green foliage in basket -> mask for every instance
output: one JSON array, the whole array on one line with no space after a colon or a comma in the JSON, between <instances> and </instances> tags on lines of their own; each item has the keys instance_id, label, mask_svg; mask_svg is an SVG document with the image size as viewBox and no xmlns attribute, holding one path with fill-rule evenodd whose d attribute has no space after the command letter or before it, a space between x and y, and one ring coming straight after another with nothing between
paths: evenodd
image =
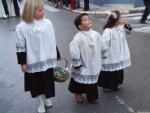
<instances>
[{"instance_id":1,"label":"green foliage in basket","mask_svg":"<svg viewBox=\"0 0 150 113\"><path fill-rule=\"evenodd\" d=\"M66 81L69 77L70 76L69 72L64 69L59 67L55 67L54 70L54 80L57 82L62 82Z\"/></svg>"}]
</instances>

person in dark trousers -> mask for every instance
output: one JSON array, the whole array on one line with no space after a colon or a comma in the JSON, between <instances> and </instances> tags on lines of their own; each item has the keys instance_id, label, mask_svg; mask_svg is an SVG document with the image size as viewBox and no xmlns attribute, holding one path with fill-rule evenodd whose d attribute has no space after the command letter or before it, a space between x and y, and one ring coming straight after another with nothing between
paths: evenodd
<instances>
[{"instance_id":1,"label":"person in dark trousers","mask_svg":"<svg viewBox=\"0 0 150 113\"><path fill-rule=\"evenodd\" d=\"M84 11L88 11L89 9L89 0L84 0Z\"/></svg>"},{"instance_id":2,"label":"person in dark trousers","mask_svg":"<svg viewBox=\"0 0 150 113\"><path fill-rule=\"evenodd\" d=\"M6 15L9 16L9 13L7 4L6 0L2 0L2 2L4 9Z\"/></svg>"},{"instance_id":3,"label":"person in dark trousers","mask_svg":"<svg viewBox=\"0 0 150 113\"><path fill-rule=\"evenodd\" d=\"M64 5L67 7L69 6L69 0L63 0Z\"/></svg>"},{"instance_id":4,"label":"person in dark trousers","mask_svg":"<svg viewBox=\"0 0 150 113\"><path fill-rule=\"evenodd\" d=\"M13 0L13 3L15 11L16 17L20 17L20 9L18 4L18 0Z\"/></svg>"},{"instance_id":5,"label":"person in dark trousers","mask_svg":"<svg viewBox=\"0 0 150 113\"><path fill-rule=\"evenodd\" d=\"M140 21L141 24L146 24L146 22L144 21L146 21L148 16L150 12L150 0L142 0L144 1L145 9L143 13L142 17Z\"/></svg>"},{"instance_id":6,"label":"person in dark trousers","mask_svg":"<svg viewBox=\"0 0 150 113\"><path fill-rule=\"evenodd\" d=\"M76 8L76 0L70 0L70 5L72 10L75 10Z\"/></svg>"},{"instance_id":7,"label":"person in dark trousers","mask_svg":"<svg viewBox=\"0 0 150 113\"><path fill-rule=\"evenodd\" d=\"M80 0L76 0L76 7L77 9L80 8Z\"/></svg>"}]
</instances>

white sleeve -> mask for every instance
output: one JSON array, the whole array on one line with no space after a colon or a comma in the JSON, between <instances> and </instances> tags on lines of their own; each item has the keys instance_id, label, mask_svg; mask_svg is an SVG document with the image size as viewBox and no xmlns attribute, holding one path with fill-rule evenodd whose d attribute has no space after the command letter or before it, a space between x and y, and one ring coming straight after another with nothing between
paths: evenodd
<instances>
[{"instance_id":1,"label":"white sleeve","mask_svg":"<svg viewBox=\"0 0 150 113\"><path fill-rule=\"evenodd\" d=\"M16 27L16 36L17 34L16 43L16 48L17 52L26 52L26 46L25 35L24 34L25 30L23 33L22 26L21 27L20 25Z\"/></svg>"},{"instance_id":2,"label":"white sleeve","mask_svg":"<svg viewBox=\"0 0 150 113\"><path fill-rule=\"evenodd\" d=\"M77 67L82 65L80 55L80 39L79 41L78 37L76 37L71 41L70 46L70 52L72 60L72 65L73 67Z\"/></svg>"},{"instance_id":3,"label":"white sleeve","mask_svg":"<svg viewBox=\"0 0 150 113\"><path fill-rule=\"evenodd\" d=\"M111 41L110 43L111 33L111 31L109 29L105 29L103 33L100 41L101 41L102 57L104 58L107 57L110 45Z\"/></svg>"}]
</instances>

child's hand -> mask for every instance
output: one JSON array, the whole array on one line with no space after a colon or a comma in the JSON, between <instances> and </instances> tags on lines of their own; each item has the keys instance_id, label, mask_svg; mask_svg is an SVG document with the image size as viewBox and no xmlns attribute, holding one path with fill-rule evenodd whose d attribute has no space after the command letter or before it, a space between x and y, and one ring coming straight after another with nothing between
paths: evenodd
<instances>
[{"instance_id":1,"label":"child's hand","mask_svg":"<svg viewBox=\"0 0 150 113\"><path fill-rule=\"evenodd\" d=\"M80 73L81 72L82 64L81 66L75 67L72 68L72 72Z\"/></svg>"},{"instance_id":2,"label":"child's hand","mask_svg":"<svg viewBox=\"0 0 150 113\"><path fill-rule=\"evenodd\" d=\"M26 64L24 64L22 65L21 66L22 73L23 71L24 73L27 72L27 68L28 68Z\"/></svg>"}]
</instances>

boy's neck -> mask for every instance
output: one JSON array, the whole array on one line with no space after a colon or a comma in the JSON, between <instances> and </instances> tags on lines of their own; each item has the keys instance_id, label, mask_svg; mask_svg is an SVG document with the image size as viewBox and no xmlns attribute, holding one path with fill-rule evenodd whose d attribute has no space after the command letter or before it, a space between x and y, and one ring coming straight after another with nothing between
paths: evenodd
<instances>
[{"instance_id":1,"label":"boy's neck","mask_svg":"<svg viewBox=\"0 0 150 113\"><path fill-rule=\"evenodd\" d=\"M90 31L91 29L92 28L88 29L82 29L79 31Z\"/></svg>"}]
</instances>

